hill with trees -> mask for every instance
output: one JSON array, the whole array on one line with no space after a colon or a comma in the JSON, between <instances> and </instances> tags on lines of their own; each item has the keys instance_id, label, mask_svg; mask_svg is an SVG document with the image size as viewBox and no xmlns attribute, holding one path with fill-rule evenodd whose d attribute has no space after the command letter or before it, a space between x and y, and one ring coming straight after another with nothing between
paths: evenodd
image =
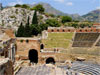
<instances>
[{"instance_id":1,"label":"hill with trees","mask_svg":"<svg viewBox=\"0 0 100 75\"><path fill-rule=\"evenodd\" d=\"M50 9L48 9L52 7L52 9L54 8L53 7L46 3L38 3L40 4L36 4L32 6L25 4L21 5L17 4L13 7L6 8L1 11L0 14L0 25L6 28L11 28L15 30L17 30L21 23L24 25L22 26L26 26L28 18L29 16L29 20L30 26L32 23L32 21L38 21L38 24L39 26L37 26L39 30L40 26L41 28L42 30L47 29L48 26L56 27L63 26L69 26L77 28L80 27L91 27L91 26L95 20L97 20L95 21L99 20L99 15L98 17L100 10L96 10L92 12L91 12L88 14L81 17L77 14L73 15L64 14L63 17L61 14L57 15L56 15L52 12L53 13L49 13L49 11L53 11ZM37 12L37 18L36 18L33 20L33 16L33 15L36 10ZM36 29L36 26L35 26L31 26L31 28L34 27L32 28ZM47 9L49 10L48 13L47 14ZM39 31L38 31L39 33L41 32ZM90 21L87 20L89 19ZM93 21L93 22L89 22L92 21ZM37 25L37 23L35 24L36 25ZM74 20L73 18L74 16ZM45 8L46 7L48 8ZM92 17L94 18L91 18ZM85 18L87 19L84 19Z\"/></svg>"}]
</instances>

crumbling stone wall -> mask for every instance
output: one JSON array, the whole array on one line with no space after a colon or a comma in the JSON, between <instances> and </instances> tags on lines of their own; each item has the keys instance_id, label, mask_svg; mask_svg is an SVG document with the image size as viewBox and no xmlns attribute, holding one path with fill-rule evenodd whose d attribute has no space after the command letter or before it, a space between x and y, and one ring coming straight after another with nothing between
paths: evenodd
<instances>
[{"instance_id":1,"label":"crumbling stone wall","mask_svg":"<svg viewBox=\"0 0 100 75\"><path fill-rule=\"evenodd\" d=\"M20 55L18 56L22 59L28 59L28 54L31 49L33 49L37 50L38 54L38 57L40 57L40 41L38 39L28 38L17 38L16 43L17 47L17 51L16 55Z\"/></svg>"},{"instance_id":2,"label":"crumbling stone wall","mask_svg":"<svg viewBox=\"0 0 100 75\"><path fill-rule=\"evenodd\" d=\"M2 58L4 59L1 59L0 68L0 75L13 75L13 71L15 71L13 69L13 65L12 61L7 58L6 59Z\"/></svg>"}]
</instances>

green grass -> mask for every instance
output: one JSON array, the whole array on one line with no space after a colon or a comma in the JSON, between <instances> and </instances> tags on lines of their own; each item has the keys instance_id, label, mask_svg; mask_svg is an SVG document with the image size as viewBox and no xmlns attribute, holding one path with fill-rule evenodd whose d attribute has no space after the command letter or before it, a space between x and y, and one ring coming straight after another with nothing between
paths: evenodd
<instances>
[{"instance_id":1,"label":"green grass","mask_svg":"<svg viewBox=\"0 0 100 75\"><path fill-rule=\"evenodd\" d=\"M42 40L42 44L43 42L45 46L45 48L68 48L69 44L71 43L72 37L74 33L48 33L48 38L46 40Z\"/></svg>"}]
</instances>

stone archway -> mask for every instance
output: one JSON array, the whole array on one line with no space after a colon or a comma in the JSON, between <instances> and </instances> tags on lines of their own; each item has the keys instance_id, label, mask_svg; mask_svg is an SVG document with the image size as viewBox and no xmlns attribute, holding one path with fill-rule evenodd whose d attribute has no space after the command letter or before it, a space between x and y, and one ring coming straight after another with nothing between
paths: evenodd
<instances>
[{"instance_id":1,"label":"stone archway","mask_svg":"<svg viewBox=\"0 0 100 75\"><path fill-rule=\"evenodd\" d=\"M31 49L30 51L29 49L29 52L28 56L31 63L38 63L38 54L37 50L33 49Z\"/></svg>"},{"instance_id":2,"label":"stone archway","mask_svg":"<svg viewBox=\"0 0 100 75\"><path fill-rule=\"evenodd\" d=\"M46 59L46 64L52 63L50 64L55 64L55 61L53 57L50 57Z\"/></svg>"},{"instance_id":3,"label":"stone archway","mask_svg":"<svg viewBox=\"0 0 100 75\"><path fill-rule=\"evenodd\" d=\"M44 44L41 44L40 47L40 49L44 49Z\"/></svg>"}]
</instances>

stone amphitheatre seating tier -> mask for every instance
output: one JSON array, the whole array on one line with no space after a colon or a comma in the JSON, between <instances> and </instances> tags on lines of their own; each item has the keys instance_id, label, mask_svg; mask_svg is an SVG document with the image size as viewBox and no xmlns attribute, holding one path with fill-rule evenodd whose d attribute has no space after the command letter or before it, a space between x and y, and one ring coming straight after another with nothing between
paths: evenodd
<instances>
[{"instance_id":1,"label":"stone amphitheatre seating tier","mask_svg":"<svg viewBox=\"0 0 100 75\"><path fill-rule=\"evenodd\" d=\"M96 46L100 46L100 40L99 40L96 45Z\"/></svg>"},{"instance_id":2,"label":"stone amphitheatre seating tier","mask_svg":"<svg viewBox=\"0 0 100 75\"><path fill-rule=\"evenodd\" d=\"M85 74L86 75L100 75L100 65L97 65L89 63L84 63L78 62L74 62L71 69L75 71L77 71Z\"/></svg>"},{"instance_id":3,"label":"stone amphitheatre seating tier","mask_svg":"<svg viewBox=\"0 0 100 75\"><path fill-rule=\"evenodd\" d=\"M76 33L74 39L72 47L91 47L96 41L100 34L100 33Z\"/></svg>"},{"instance_id":4,"label":"stone amphitheatre seating tier","mask_svg":"<svg viewBox=\"0 0 100 75\"><path fill-rule=\"evenodd\" d=\"M92 46L94 42L90 42L86 41L88 42L73 42L73 47L91 47Z\"/></svg>"}]
</instances>

